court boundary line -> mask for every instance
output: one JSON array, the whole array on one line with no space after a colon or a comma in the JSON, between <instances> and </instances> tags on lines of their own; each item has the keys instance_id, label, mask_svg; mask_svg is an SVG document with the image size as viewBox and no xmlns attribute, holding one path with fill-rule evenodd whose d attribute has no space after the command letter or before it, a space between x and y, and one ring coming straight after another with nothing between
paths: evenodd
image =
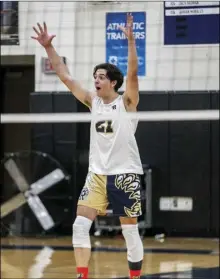
<instances>
[{"instance_id":1,"label":"court boundary line","mask_svg":"<svg viewBox=\"0 0 220 279\"><path fill-rule=\"evenodd\" d=\"M161 253L176 254L188 254L207 255L219 255L219 251L212 250L208 249L187 249L171 248L173 249L165 248L145 248L144 251L145 254L150 254L148 253L155 254ZM1 250L40 250L44 248L45 247L49 247L57 251L72 251L74 250L72 246L65 246L45 245L16 245L10 244L12 245L6 244L1 244ZM92 247L92 252L110 252L108 253L116 252L125 252L128 250L124 247L117 248L115 247L109 247L101 246L103 247L98 246L100 247Z\"/></svg>"}]
</instances>

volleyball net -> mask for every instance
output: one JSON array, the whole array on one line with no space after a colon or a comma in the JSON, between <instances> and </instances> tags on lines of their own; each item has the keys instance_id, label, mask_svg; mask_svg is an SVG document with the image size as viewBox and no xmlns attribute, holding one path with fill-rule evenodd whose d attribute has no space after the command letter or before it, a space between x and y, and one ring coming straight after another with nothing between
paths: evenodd
<instances>
[{"instance_id":1,"label":"volleyball net","mask_svg":"<svg viewBox=\"0 0 220 279\"><path fill-rule=\"evenodd\" d=\"M47 113L15 114L1 114L1 124L18 123L65 123L90 122L91 120L100 121L115 120L124 118L126 119L142 121L150 122L161 121L192 121L199 120L203 121L207 120L219 120L219 110L191 110L187 111L181 110L176 110L172 111L158 111L144 112L146 111L138 112L131 112L121 113L113 115L93 115L90 113Z\"/></svg>"}]
</instances>

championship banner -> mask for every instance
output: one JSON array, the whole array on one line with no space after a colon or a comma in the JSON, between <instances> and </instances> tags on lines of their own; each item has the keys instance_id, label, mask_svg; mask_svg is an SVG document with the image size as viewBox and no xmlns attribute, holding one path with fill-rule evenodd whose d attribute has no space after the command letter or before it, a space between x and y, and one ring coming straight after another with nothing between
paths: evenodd
<instances>
[{"instance_id":1,"label":"championship banner","mask_svg":"<svg viewBox=\"0 0 220 279\"><path fill-rule=\"evenodd\" d=\"M127 12L111 12L106 14L106 62L116 65L122 72L125 76L127 73L128 51L128 43L127 39L123 33L118 27L120 25L125 26L126 22ZM146 56L146 12L132 12L133 20L133 32L135 37L138 57L138 76L146 76L146 60L145 62Z\"/></svg>"},{"instance_id":2,"label":"championship banner","mask_svg":"<svg viewBox=\"0 0 220 279\"><path fill-rule=\"evenodd\" d=\"M0 3L1 17L1 45L19 45L19 39L18 20L18 5L19 5L17 1L1 1Z\"/></svg>"}]
</instances>

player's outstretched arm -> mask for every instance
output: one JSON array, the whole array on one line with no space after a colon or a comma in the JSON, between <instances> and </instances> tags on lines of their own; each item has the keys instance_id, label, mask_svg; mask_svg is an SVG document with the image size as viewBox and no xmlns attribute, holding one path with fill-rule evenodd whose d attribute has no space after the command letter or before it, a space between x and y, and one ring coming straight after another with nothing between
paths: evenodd
<instances>
[{"instance_id":1,"label":"player's outstretched arm","mask_svg":"<svg viewBox=\"0 0 220 279\"><path fill-rule=\"evenodd\" d=\"M56 35L49 35L47 30L47 26L44 22L43 27L38 23L37 22L38 28L34 27L33 28L37 35L37 37L33 37L33 35L31 38L36 40L44 47L50 61L53 67L53 68L60 79L68 88L77 99L89 107L91 107L93 94L83 88L81 86L77 81L72 78L67 67L60 56L57 53L55 49L52 44L52 41L55 36Z\"/></svg>"},{"instance_id":2,"label":"player's outstretched arm","mask_svg":"<svg viewBox=\"0 0 220 279\"><path fill-rule=\"evenodd\" d=\"M133 34L133 17L132 15L128 13L127 16L127 21L126 28L122 27L120 27L120 28L124 33L128 40L128 64L127 73L126 88L123 96L126 108L130 110L135 110L139 102L139 96L138 75L138 60L136 47L135 38Z\"/></svg>"}]
</instances>

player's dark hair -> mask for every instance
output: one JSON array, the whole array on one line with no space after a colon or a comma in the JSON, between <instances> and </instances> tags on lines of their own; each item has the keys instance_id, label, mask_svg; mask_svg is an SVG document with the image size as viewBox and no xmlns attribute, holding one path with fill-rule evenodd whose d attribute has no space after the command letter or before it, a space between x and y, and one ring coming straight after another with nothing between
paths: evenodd
<instances>
[{"instance_id":1,"label":"player's dark hair","mask_svg":"<svg viewBox=\"0 0 220 279\"><path fill-rule=\"evenodd\" d=\"M93 77L98 69L102 69L106 70L106 74L110 81L117 81L116 85L114 86L114 90L117 92L120 87L122 86L124 79L124 77L122 73L119 69L119 68L112 64L108 63L101 63L103 64L99 64L94 67L93 75Z\"/></svg>"}]
</instances>

